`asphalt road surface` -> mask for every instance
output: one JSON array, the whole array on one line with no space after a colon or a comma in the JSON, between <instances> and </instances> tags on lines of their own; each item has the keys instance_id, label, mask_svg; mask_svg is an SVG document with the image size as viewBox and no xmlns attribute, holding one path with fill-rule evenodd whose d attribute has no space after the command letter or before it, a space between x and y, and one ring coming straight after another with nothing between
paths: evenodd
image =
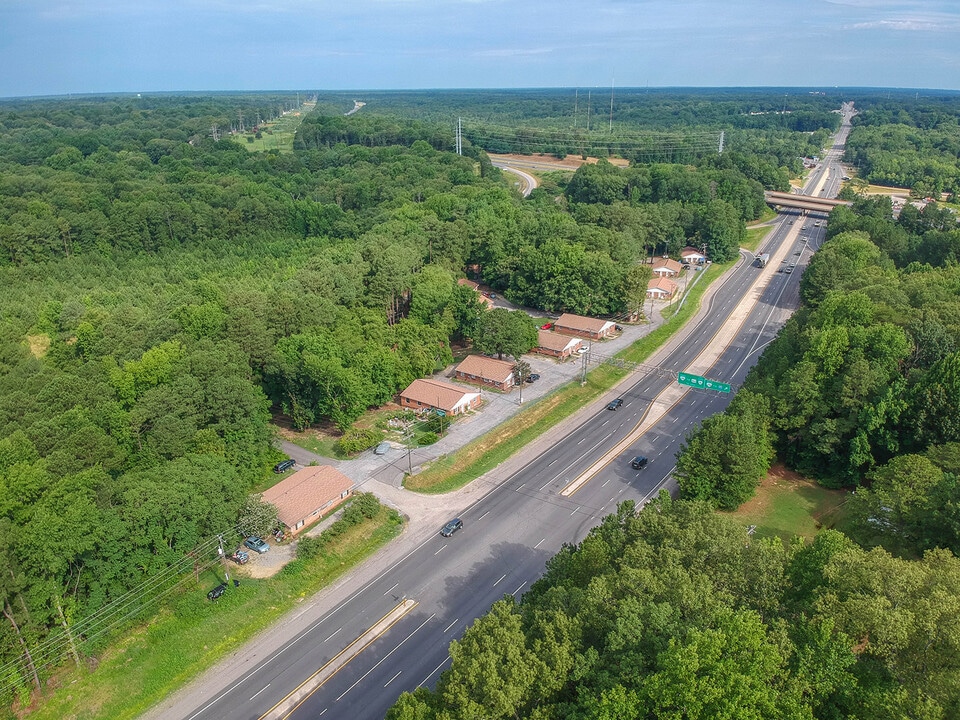
<instances>
[{"instance_id":1,"label":"asphalt road surface","mask_svg":"<svg viewBox=\"0 0 960 720\"><path fill-rule=\"evenodd\" d=\"M448 662L447 645L503 594L520 595L542 574L545 562L566 543L576 543L622 500L644 501L669 484L675 456L689 428L727 405L732 395L692 389L648 432L571 497L560 496L560 491L635 428L659 392L676 383L674 372L685 370L714 335L760 274L748 254L718 287L703 318L668 350L655 370L636 373L635 382L621 394L625 404L617 411L607 411L605 402L546 453L536 457L486 496L460 513L465 527L451 538L431 537L317 622L273 657L266 658L236 685L190 716L192 720L211 718L259 718L407 597L419 604L304 701L290 717L381 718L401 691L432 684ZM752 311L708 374L736 386L798 303L799 269L824 231L808 219L808 231L782 221L764 247L800 264L792 275L771 270L771 278ZM628 459L642 453L651 460L643 471L632 470Z\"/></svg>"},{"instance_id":2,"label":"asphalt road surface","mask_svg":"<svg viewBox=\"0 0 960 720\"><path fill-rule=\"evenodd\" d=\"M518 597L543 573L545 562L566 543L577 543L624 499L643 503L664 487L671 488L674 458L691 427L726 407L733 395L690 388L660 420L569 497L560 492L632 433L661 393L676 385L676 372L686 370L722 328L726 319L755 287L761 272L767 283L744 321L726 337L726 347L704 375L737 386L798 304L800 271L825 234L825 216L783 214L760 252L771 253L771 266L764 270L755 267L748 252L712 293L706 311L620 388L623 405L617 411L606 410L606 399L566 434L460 513L465 527L450 538L432 535L316 620L271 655L255 659L235 682L214 694L187 717L191 720L248 719L267 717L380 719L402 691L433 684L449 662L447 646L495 601L507 594ZM407 598L418 604L289 713L270 711L289 694ZM811 175L806 188L826 185L826 175L840 172L835 152ZM633 470L628 460L639 453L651 460L645 470ZM793 273L777 271L795 263Z\"/></svg>"},{"instance_id":3,"label":"asphalt road surface","mask_svg":"<svg viewBox=\"0 0 960 720\"><path fill-rule=\"evenodd\" d=\"M518 168L502 162L491 162L494 166L499 168L505 172L518 176L520 178L521 192L524 197L528 197L531 193L539 184L537 179L532 175Z\"/></svg>"}]
</instances>

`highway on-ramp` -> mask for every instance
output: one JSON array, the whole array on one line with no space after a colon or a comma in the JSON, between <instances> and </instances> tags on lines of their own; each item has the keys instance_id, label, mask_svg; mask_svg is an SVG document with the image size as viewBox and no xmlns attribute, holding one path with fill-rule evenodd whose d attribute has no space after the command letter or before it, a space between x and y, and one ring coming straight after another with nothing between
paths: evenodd
<instances>
[{"instance_id":1,"label":"highway on-ramp","mask_svg":"<svg viewBox=\"0 0 960 720\"><path fill-rule=\"evenodd\" d=\"M508 173L518 176L520 179L519 185L521 186L520 192L524 197L528 197L535 188L538 187L538 180L532 175L518 168L502 162L492 162L493 165Z\"/></svg>"}]
</instances>

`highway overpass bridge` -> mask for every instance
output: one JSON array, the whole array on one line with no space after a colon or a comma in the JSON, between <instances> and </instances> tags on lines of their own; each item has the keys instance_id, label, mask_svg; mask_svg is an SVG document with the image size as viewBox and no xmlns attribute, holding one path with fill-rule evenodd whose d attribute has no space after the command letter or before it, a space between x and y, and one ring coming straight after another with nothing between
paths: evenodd
<instances>
[{"instance_id":1,"label":"highway overpass bridge","mask_svg":"<svg viewBox=\"0 0 960 720\"><path fill-rule=\"evenodd\" d=\"M808 211L828 213L838 205L851 205L852 202L799 194L770 191L765 191L765 197L768 204L785 208L793 208Z\"/></svg>"}]
</instances>

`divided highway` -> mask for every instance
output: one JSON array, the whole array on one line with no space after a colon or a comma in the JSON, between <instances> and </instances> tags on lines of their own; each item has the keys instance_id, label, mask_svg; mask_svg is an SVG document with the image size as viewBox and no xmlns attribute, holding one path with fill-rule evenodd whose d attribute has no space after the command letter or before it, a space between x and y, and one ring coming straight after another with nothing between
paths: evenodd
<instances>
[{"instance_id":1,"label":"divided highway","mask_svg":"<svg viewBox=\"0 0 960 720\"><path fill-rule=\"evenodd\" d=\"M655 425L574 493L566 497L559 493L634 430L659 394L676 383L676 373L689 367L724 325L725 320L746 297L751 296L751 309L739 327L723 330L727 346L704 375L737 386L799 302L799 272L824 238L824 217L783 215L779 219L761 251L773 258L767 268L755 267L748 252L712 292L704 313L648 363L658 369L635 373L622 389L623 406L611 412L603 401L551 445L460 513L465 527L451 537L431 536L334 607L272 655L260 658L240 678L188 714L189 720L280 718L380 719L402 691L433 683L449 662L447 646L495 601L507 594L518 597L543 573L545 562L566 543L576 543L622 500L646 501L664 487L671 488L675 456L691 427L727 406L732 395L689 389ZM414 607L291 711L278 703L406 600ZM837 143L808 182L808 193L828 192L842 173L837 163L846 134L842 129ZM633 470L628 460L638 453L651 459L645 470ZM796 272L779 272L796 262Z\"/></svg>"}]
</instances>

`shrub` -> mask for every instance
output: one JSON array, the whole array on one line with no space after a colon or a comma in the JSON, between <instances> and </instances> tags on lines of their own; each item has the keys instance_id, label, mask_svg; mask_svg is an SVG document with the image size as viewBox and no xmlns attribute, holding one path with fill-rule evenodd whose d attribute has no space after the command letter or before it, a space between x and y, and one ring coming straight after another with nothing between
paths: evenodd
<instances>
[{"instance_id":1,"label":"shrub","mask_svg":"<svg viewBox=\"0 0 960 720\"><path fill-rule=\"evenodd\" d=\"M447 429L452 425L452 420L449 416L443 417L434 415L422 423L421 428L426 431L438 434Z\"/></svg>"},{"instance_id":2,"label":"shrub","mask_svg":"<svg viewBox=\"0 0 960 720\"><path fill-rule=\"evenodd\" d=\"M296 555L298 559L308 560L320 555L325 544L321 537L305 536L298 541Z\"/></svg>"},{"instance_id":3,"label":"shrub","mask_svg":"<svg viewBox=\"0 0 960 720\"><path fill-rule=\"evenodd\" d=\"M364 520L364 516L362 510L354 504L352 504L345 509L341 520L348 526L356 525L360 523Z\"/></svg>"},{"instance_id":4,"label":"shrub","mask_svg":"<svg viewBox=\"0 0 960 720\"><path fill-rule=\"evenodd\" d=\"M353 497L352 505L358 508L365 518L371 519L377 516L381 509L381 505L377 497L371 493L358 493Z\"/></svg>"},{"instance_id":5,"label":"shrub","mask_svg":"<svg viewBox=\"0 0 960 720\"><path fill-rule=\"evenodd\" d=\"M337 442L339 449L346 454L355 454L374 446L380 442L384 436L382 431L370 428L365 429L355 428L348 428Z\"/></svg>"},{"instance_id":6,"label":"shrub","mask_svg":"<svg viewBox=\"0 0 960 720\"><path fill-rule=\"evenodd\" d=\"M437 442L439 438L437 434L433 432L425 432L418 435L417 441L420 446L425 446L433 444Z\"/></svg>"}]
</instances>

